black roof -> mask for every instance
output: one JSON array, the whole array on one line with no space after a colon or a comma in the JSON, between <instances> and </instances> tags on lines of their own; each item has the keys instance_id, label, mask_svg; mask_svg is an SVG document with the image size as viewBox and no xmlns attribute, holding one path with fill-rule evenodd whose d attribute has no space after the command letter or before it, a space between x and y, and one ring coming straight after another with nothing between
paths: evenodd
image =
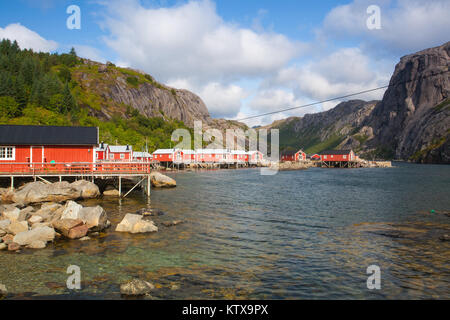
<instances>
[{"instance_id":1,"label":"black roof","mask_svg":"<svg viewBox=\"0 0 450 320\"><path fill-rule=\"evenodd\" d=\"M73 127L51 126L6 125L5 125L0 125L0 145L80 145L98 145L98 127Z\"/></svg>"},{"instance_id":2,"label":"black roof","mask_svg":"<svg viewBox=\"0 0 450 320\"><path fill-rule=\"evenodd\" d=\"M321 152L320 155L346 155L350 153L352 151L350 150L326 150Z\"/></svg>"}]
</instances>

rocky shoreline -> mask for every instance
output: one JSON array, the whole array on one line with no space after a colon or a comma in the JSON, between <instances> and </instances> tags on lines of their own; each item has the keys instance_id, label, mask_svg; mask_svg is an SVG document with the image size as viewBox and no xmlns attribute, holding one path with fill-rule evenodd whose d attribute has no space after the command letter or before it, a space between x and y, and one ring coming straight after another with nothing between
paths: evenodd
<instances>
[{"instance_id":1,"label":"rocky shoreline","mask_svg":"<svg viewBox=\"0 0 450 320\"><path fill-rule=\"evenodd\" d=\"M42 249L46 247L47 243L60 239L77 240L90 240L89 236L96 236L100 232L110 227L111 223L105 211L101 206L84 207L74 201L97 198L102 195L97 184L84 180L79 180L71 183L65 181L53 183L35 182L28 183L15 190L9 188L0 190L0 250L20 252L21 248ZM151 209L144 209L136 214L130 213L126 214L122 221L116 228L116 232L142 233L157 232L159 228L152 222L143 219L154 214ZM155 171L151 176L151 182L154 187L163 188L171 188L176 187L176 181ZM106 196L119 196L114 190L108 190ZM179 221L175 221L170 225L177 225Z\"/></svg>"}]
</instances>

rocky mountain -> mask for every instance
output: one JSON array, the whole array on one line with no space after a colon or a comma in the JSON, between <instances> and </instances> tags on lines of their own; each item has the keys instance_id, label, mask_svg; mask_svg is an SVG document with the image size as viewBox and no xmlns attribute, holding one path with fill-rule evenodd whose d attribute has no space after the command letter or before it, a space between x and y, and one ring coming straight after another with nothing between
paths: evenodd
<instances>
[{"instance_id":1,"label":"rocky mountain","mask_svg":"<svg viewBox=\"0 0 450 320\"><path fill-rule=\"evenodd\" d=\"M365 158L396 159L428 163L450 163L450 101L449 97L450 85L450 42L443 45L403 57L396 67L388 89L381 101L366 102L359 100L345 102L326 112L275 122L269 128L280 128L281 148L304 148L309 154L332 148L343 149L352 148Z\"/></svg>"},{"instance_id":2,"label":"rocky mountain","mask_svg":"<svg viewBox=\"0 0 450 320\"><path fill-rule=\"evenodd\" d=\"M91 109L91 113L96 116L108 120L114 115L118 113L125 117L127 116L127 106L137 111L142 115L148 117L162 117L168 119L173 119L184 122L187 126L192 128L195 120L202 121L205 127L216 126L221 129L245 126L236 122L219 119L212 119L205 104L199 96L187 90L172 88L157 82L149 75L138 70L120 68L110 63L104 64L84 59L81 65L74 69L73 76L83 91L88 92L95 98L85 100L84 105Z\"/></svg>"}]
</instances>

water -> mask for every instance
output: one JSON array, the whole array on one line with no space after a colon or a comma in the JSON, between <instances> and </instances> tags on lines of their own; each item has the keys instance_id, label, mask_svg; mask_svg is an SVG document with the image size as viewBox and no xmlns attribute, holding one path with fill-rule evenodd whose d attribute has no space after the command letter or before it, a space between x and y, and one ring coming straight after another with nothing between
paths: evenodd
<instances>
[{"instance_id":1,"label":"water","mask_svg":"<svg viewBox=\"0 0 450 320\"><path fill-rule=\"evenodd\" d=\"M148 206L163 210L167 215L153 218L158 225L161 221L184 220L184 224L169 228L160 225L159 233L147 235L116 234L113 228L92 241L59 241L42 250L23 250L20 254L0 252L0 282L8 287L11 299L28 298L67 298L120 299L119 284L136 276L154 283L157 288L153 294L154 299L387 299L450 299L450 244L438 239L445 234L450 234L450 218L438 211L450 211L450 166L397 164L393 169L311 169L303 171L281 172L274 176L261 176L258 169L187 172L170 174L177 180L178 188L171 190L153 190L150 204L140 192L121 202L101 200L86 201L84 205L100 204L106 209L114 227L124 215ZM82 272L82 291L72 292L65 288L68 265L79 265ZM366 270L369 265L378 265L381 269L381 290L369 291L366 285L367 277ZM430 214L432 208L439 213Z\"/></svg>"}]
</instances>

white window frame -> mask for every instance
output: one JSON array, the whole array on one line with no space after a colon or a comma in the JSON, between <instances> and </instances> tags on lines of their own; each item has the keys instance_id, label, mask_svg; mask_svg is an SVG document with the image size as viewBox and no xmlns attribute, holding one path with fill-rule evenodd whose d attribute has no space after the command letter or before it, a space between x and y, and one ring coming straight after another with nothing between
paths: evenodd
<instances>
[{"instance_id":1,"label":"white window frame","mask_svg":"<svg viewBox=\"0 0 450 320\"><path fill-rule=\"evenodd\" d=\"M5 157L0 157L0 160L8 160L15 161L15 147L13 146L0 146L0 149L5 149ZM12 157L7 157L7 149L10 148L12 149Z\"/></svg>"},{"instance_id":2,"label":"white window frame","mask_svg":"<svg viewBox=\"0 0 450 320\"><path fill-rule=\"evenodd\" d=\"M120 154L120 159L123 160L125 159L125 154L123 153Z\"/></svg>"}]
</instances>

